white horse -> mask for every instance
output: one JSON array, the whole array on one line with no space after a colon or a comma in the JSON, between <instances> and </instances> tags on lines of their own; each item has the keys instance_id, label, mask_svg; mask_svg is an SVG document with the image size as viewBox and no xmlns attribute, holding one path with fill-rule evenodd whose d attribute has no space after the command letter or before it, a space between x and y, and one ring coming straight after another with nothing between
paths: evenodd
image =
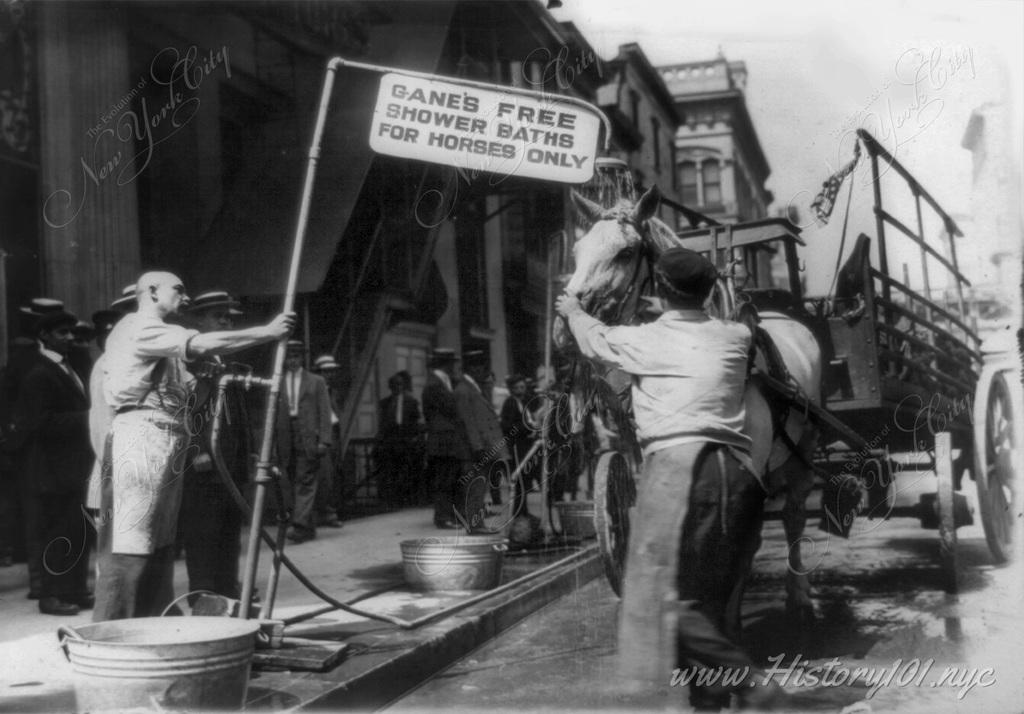
<instances>
[{"instance_id":1,"label":"white horse","mask_svg":"<svg viewBox=\"0 0 1024 714\"><path fill-rule=\"evenodd\" d=\"M674 232L654 215L661 197L653 187L633 206L624 201L609 211L573 192L576 209L592 225L589 231L574 243L575 270L565 290L578 298L585 310L608 324L624 324L637 318L638 299L645 283L653 288L649 271L662 251L682 245ZM746 415L745 430L752 440L752 460L770 495L786 488L783 520L788 545L787 610L799 618L814 617L809 584L801 557L801 543L806 520L805 501L814 482L810 465L817 434L801 410L790 409L785 416L784 428L797 453L774 433L770 405L757 385L749 382L744 397ZM791 377L810 400L820 404L822 361L821 350L810 329L782 313L765 311L760 314L761 325L773 340ZM561 320L555 325L555 344L561 348L568 346L573 338ZM728 603L734 626L738 625L743 574L733 602Z\"/></svg>"}]
</instances>

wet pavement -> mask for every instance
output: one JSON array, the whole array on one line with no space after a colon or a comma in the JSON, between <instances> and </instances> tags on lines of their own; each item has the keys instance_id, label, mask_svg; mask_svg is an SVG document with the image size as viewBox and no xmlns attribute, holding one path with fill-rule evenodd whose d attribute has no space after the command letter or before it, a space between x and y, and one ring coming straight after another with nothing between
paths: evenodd
<instances>
[{"instance_id":1,"label":"wet pavement","mask_svg":"<svg viewBox=\"0 0 1024 714\"><path fill-rule=\"evenodd\" d=\"M980 524L958 529L961 591L953 597L942 590L937 531L922 530L917 519L895 518L887 521L858 520L849 540L826 535L810 522L804 560L810 570L816 616L813 627L802 629L787 618L784 603L785 543L780 522L768 522L743 610L745 645L759 663L775 668L775 680L791 692L811 691L812 678L850 679L857 668L864 687L864 700L847 711L874 712L943 712L999 714L1024 711L1024 616L1021 567L993 565ZM602 577L572 593L480 648L392 705L391 711L487 711L686 710L684 690L668 687L659 694L626 700L615 695L615 623L618 601ZM823 703L821 711L840 711Z\"/></svg>"}]
</instances>

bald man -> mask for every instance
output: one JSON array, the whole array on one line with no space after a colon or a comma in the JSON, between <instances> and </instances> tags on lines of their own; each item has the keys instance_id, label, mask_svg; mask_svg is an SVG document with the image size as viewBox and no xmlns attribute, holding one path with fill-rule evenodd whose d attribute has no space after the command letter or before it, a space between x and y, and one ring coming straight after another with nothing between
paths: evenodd
<instances>
[{"instance_id":1,"label":"bald man","mask_svg":"<svg viewBox=\"0 0 1024 714\"><path fill-rule=\"evenodd\" d=\"M281 314L265 325L239 330L202 332L166 322L183 307L186 297L183 282L171 272L148 272L136 281L137 311L126 315L114 328L107 339L103 385L104 400L116 411L111 428L111 488L103 488L104 500L100 521L98 576L94 621L159 615L173 600L173 551L190 435L197 427L189 408L193 379L183 363L204 356L226 354L286 337L294 326L294 314Z\"/></svg>"}]
</instances>

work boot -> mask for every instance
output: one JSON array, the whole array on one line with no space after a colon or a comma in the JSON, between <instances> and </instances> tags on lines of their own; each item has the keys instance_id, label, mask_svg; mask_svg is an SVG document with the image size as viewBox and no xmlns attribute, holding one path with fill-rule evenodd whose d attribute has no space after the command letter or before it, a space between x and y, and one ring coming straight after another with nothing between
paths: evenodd
<instances>
[{"instance_id":1,"label":"work boot","mask_svg":"<svg viewBox=\"0 0 1024 714\"><path fill-rule=\"evenodd\" d=\"M40 613L61 616L73 616L79 614L80 610L78 605L71 603L65 602L56 597L49 596L40 599L39 604Z\"/></svg>"}]
</instances>

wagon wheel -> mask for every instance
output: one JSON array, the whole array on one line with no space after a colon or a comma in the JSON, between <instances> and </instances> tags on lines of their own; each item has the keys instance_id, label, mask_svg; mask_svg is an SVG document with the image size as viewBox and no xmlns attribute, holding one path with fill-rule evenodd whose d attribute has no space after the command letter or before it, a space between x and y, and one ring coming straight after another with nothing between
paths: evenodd
<instances>
[{"instance_id":1,"label":"wagon wheel","mask_svg":"<svg viewBox=\"0 0 1024 714\"><path fill-rule=\"evenodd\" d=\"M975 421L976 441L975 447L977 467L976 484L982 523L989 547L996 562L1001 563L1011 559L1015 533L1020 521L1021 497L1019 488L1014 481L1014 458L1020 446L1015 431L1015 421L1021 417L1015 412L1013 400L1004 374L995 373L990 384L982 425Z\"/></svg>"},{"instance_id":2,"label":"wagon wheel","mask_svg":"<svg viewBox=\"0 0 1024 714\"><path fill-rule=\"evenodd\" d=\"M614 592L621 596L630 529L630 508L636 504L637 490L627 459L620 452L607 452L601 455L595 470L594 505L594 524L607 578Z\"/></svg>"}]
</instances>

